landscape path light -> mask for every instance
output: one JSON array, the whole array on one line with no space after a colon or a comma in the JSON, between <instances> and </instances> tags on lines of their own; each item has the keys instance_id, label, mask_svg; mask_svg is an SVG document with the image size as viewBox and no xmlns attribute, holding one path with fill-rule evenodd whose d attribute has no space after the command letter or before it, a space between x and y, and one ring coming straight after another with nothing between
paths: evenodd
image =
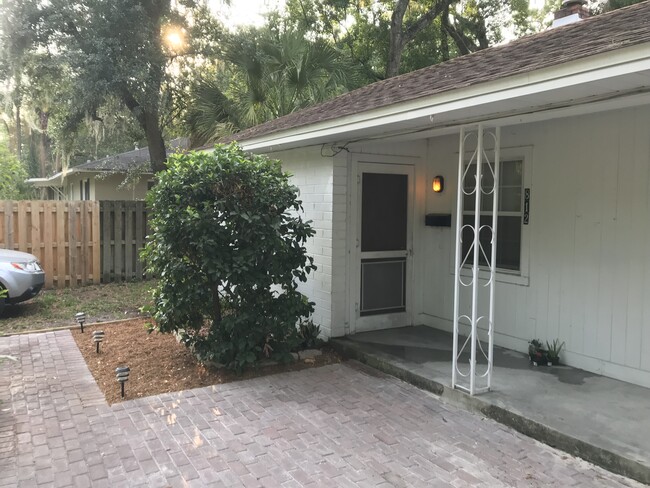
<instances>
[{"instance_id":1,"label":"landscape path light","mask_svg":"<svg viewBox=\"0 0 650 488\"><path fill-rule=\"evenodd\" d=\"M86 320L86 314L83 312L78 312L80 313L76 313L75 318L77 322L78 323L79 323L81 330L82 334L84 331L84 324Z\"/></svg>"},{"instance_id":2,"label":"landscape path light","mask_svg":"<svg viewBox=\"0 0 650 488\"><path fill-rule=\"evenodd\" d=\"M103 341L104 337L104 331L98 330L97 330L92 333L92 338L96 345L96 353L98 353L99 355L100 349L100 343Z\"/></svg>"},{"instance_id":3,"label":"landscape path light","mask_svg":"<svg viewBox=\"0 0 650 488\"><path fill-rule=\"evenodd\" d=\"M124 398L125 394L125 382L128 380L130 369L127 365L123 367L119 367L115 369L116 375L116 380L120 383L121 387L121 397Z\"/></svg>"}]
</instances>

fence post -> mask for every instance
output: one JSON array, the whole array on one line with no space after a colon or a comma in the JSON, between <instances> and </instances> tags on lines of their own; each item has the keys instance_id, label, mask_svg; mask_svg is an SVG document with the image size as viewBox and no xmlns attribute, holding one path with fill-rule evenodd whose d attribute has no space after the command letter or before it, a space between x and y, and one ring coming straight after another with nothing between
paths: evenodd
<instances>
[{"instance_id":1,"label":"fence post","mask_svg":"<svg viewBox=\"0 0 650 488\"><path fill-rule=\"evenodd\" d=\"M5 221L5 243L6 249L14 249L13 209L13 201L5 201L5 213L4 217Z\"/></svg>"},{"instance_id":2,"label":"fence post","mask_svg":"<svg viewBox=\"0 0 650 488\"><path fill-rule=\"evenodd\" d=\"M67 215L68 230L67 235L68 247L67 251L69 280L69 286L74 287L78 286L78 279L79 269L77 242L78 244L76 223L78 212L83 203L81 202L72 202L68 202L68 217Z\"/></svg>"},{"instance_id":3,"label":"fence post","mask_svg":"<svg viewBox=\"0 0 650 488\"><path fill-rule=\"evenodd\" d=\"M54 278L54 253L53 248L54 244L53 223L53 214L54 202L46 201L43 204L44 209L43 214L44 215L42 240L44 247L42 264L45 271L45 285L48 289L53 286Z\"/></svg>"},{"instance_id":4,"label":"fence post","mask_svg":"<svg viewBox=\"0 0 650 488\"><path fill-rule=\"evenodd\" d=\"M140 252L144 246L146 236L145 215L145 203L141 201L135 202L135 243L137 255L136 258L136 279L141 281L144 277L144 264L140 257Z\"/></svg>"},{"instance_id":5,"label":"fence post","mask_svg":"<svg viewBox=\"0 0 650 488\"><path fill-rule=\"evenodd\" d=\"M99 202L93 201L89 203L90 219L92 223L91 231L92 233L90 240L92 248L92 280L93 284L100 284L101 268L100 221L100 206Z\"/></svg>"},{"instance_id":6,"label":"fence post","mask_svg":"<svg viewBox=\"0 0 650 488\"><path fill-rule=\"evenodd\" d=\"M134 271L133 261L134 255L134 237L133 233L135 202L124 202L124 208L125 214L124 219L124 239L125 243L124 268L124 281L130 281L134 279L133 275Z\"/></svg>"}]
</instances>

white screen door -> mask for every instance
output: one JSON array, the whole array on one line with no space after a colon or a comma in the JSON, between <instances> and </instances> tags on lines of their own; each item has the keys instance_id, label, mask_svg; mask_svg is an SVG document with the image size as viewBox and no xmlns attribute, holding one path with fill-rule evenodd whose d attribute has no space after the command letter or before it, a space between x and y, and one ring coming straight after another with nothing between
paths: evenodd
<instances>
[{"instance_id":1,"label":"white screen door","mask_svg":"<svg viewBox=\"0 0 650 488\"><path fill-rule=\"evenodd\" d=\"M356 322L355 332L410 325L411 261L411 227L413 170L412 166L388 164L358 163L357 226L357 285Z\"/></svg>"}]
</instances>

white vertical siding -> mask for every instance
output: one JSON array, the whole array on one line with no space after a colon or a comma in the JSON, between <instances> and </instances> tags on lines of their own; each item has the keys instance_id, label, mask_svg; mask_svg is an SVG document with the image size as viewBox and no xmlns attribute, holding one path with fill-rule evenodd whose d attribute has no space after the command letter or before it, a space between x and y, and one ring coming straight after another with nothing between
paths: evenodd
<instances>
[{"instance_id":1,"label":"white vertical siding","mask_svg":"<svg viewBox=\"0 0 650 488\"><path fill-rule=\"evenodd\" d=\"M501 147L532 146L533 162L525 171L532 171L530 224L526 230L529 236L529 279L527 285L500 282L497 288L496 305L496 344L525 350L527 340L537 337L543 340L558 338L566 342L565 360L570 364L650 387L650 106L505 128ZM452 249L452 229L425 228L423 235L425 254L419 258L425 271L421 322L445 328L449 327L453 302ZM427 180L441 172L448 182L445 199L427 191L426 212L452 212L455 189L458 137L452 136L429 140Z\"/></svg>"},{"instance_id":2,"label":"white vertical siding","mask_svg":"<svg viewBox=\"0 0 650 488\"><path fill-rule=\"evenodd\" d=\"M91 176L91 185L94 181L94 200L144 200L146 196L148 185L148 177L144 176L140 178L134 187L130 185L122 185L126 176L125 174L118 174L102 175L100 174L94 177Z\"/></svg>"},{"instance_id":3,"label":"white vertical siding","mask_svg":"<svg viewBox=\"0 0 650 488\"><path fill-rule=\"evenodd\" d=\"M523 279L502 278L496 287L496 344L525 351L528 339L566 340L565 361L569 364L650 387L650 106L598 114L503 128L502 148L532 147L532 163L524 169L530 174L531 200L530 225L526 227L528 276ZM319 269L301 288L316 304L314 319L328 337L346 334L346 313L355 290L346 289L348 267L355 265L346 261L349 234L357 231L347 228L350 184L356 176L350 172L349 156L345 151L333 157L322 157L319 147L292 150L269 155L282 160L284 169L293 174L293 182L301 189L305 218L312 220L317 235L306 244ZM458 135L429 139L426 146L420 143L395 144L361 143L348 148L355 153L425 157L423 166L416 165L416 191L414 237L415 281L413 302L416 321L449 330L453 303L453 228L424 227L423 213L451 213L454 206ZM446 178L446 191L441 195L430 192L430 180L439 173Z\"/></svg>"}]
</instances>

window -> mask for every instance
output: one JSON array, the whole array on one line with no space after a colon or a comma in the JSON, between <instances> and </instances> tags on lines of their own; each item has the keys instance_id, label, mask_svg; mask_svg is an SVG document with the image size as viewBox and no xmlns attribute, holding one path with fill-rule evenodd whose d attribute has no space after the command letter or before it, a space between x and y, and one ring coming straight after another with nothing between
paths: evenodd
<instances>
[{"instance_id":1,"label":"window","mask_svg":"<svg viewBox=\"0 0 650 488\"><path fill-rule=\"evenodd\" d=\"M90 200L90 181L91 180L88 179L84 180L80 180L79 183L79 200Z\"/></svg>"},{"instance_id":2,"label":"window","mask_svg":"<svg viewBox=\"0 0 650 488\"><path fill-rule=\"evenodd\" d=\"M501 161L500 166L499 201L498 210L496 267L501 270L516 272L521 270L522 232L523 205L522 200L524 180L523 175L523 159ZM492 195L482 194L480 219L481 225L491 225L492 219ZM480 240L483 251L479 255L479 265L487 265L486 256L489 258L491 254L491 232L485 228L480 234ZM463 213L463 225L474 223L474 194L464 196ZM462 247L463 257L469 251L473 238L471 229L464 229L462 237L463 242ZM492 174L487 164L483 164L482 172L483 176L483 188L489 190L493 184ZM476 172L476 164L472 164L469 168L465 180L465 191L471 191L474 180L473 176ZM469 264L473 263L473 254L471 254L464 263Z\"/></svg>"}]
</instances>

